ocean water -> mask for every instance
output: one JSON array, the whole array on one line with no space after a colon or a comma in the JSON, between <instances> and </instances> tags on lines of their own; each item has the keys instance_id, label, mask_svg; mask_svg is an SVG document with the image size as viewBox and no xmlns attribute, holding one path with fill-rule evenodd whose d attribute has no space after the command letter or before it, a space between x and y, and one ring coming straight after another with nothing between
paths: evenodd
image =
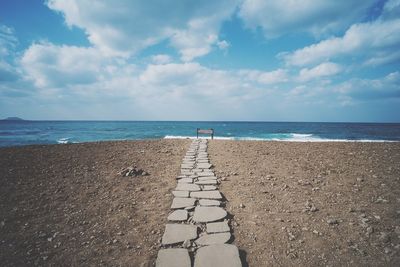
<instances>
[{"instance_id":1,"label":"ocean water","mask_svg":"<svg viewBox=\"0 0 400 267\"><path fill-rule=\"evenodd\" d=\"M57 144L112 140L130 140L172 138L196 138L196 128L208 129L212 127L215 131L215 139L241 140L264 140L309 142L342 141L376 142L391 141L400 141L400 124L352 123L325 123L303 122L187 122L165 121L0 121L0 147L35 144Z\"/></svg>"}]
</instances>

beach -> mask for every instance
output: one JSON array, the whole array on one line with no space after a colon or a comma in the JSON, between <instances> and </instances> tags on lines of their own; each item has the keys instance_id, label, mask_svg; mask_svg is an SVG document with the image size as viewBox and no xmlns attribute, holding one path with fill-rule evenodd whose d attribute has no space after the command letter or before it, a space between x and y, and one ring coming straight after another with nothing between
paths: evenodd
<instances>
[{"instance_id":1,"label":"beach","mask_svg":"<svg viewBox=\"0 0 400 267\"><path fill-rule=\"evenodd\" d=\"M259 142L242 141L238 142L219 141L211 143L209 150L211 161L215 166L217 176L226 177L220 189L228 200L227 208L234 216L233 226L236 245L246 251L248 266L397 266L400 261L400 208L400 143L317 143Z\"/></svg>"},{"instance_id":2,"label":"beach","mask_svg":"<svg viewBox=\"0 0 400 267\"><path fill-rule=\"evenodd\" d=\"M231 216L230 226L233 230L234 242L242 252L242 262L251 266L396 266L400 261L400 143L308 142L233 141L214 140L209 142L208 150L216 175L221 178L220 190L226 199L226 209ZM32 265L153 266L160 244L172 200L171 190L176 186L176 177L180 172L180 165L191 141L184 139L163 139L148 141L120 141L54 145L40 145L0 148L0 261L3 266ZM137 175L125 176L125 169L131 167L140 171Z\"/></svg>"}]
</instances>

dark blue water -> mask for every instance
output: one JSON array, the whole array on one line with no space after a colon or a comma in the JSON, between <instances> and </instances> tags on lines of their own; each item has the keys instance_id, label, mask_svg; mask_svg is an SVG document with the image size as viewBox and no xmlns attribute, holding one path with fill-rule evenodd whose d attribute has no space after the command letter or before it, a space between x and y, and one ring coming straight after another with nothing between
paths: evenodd
<instances>
[{"instance_id":1,"label":"dark blue water","mask_svg":"<svg viewBox=\"0 0 400 267\"><path fill-rule=\"evenodd\" d=\"M211 128L215 130L216 138L238 140L265 140L288 141L400 141L400 124L344 123L275 122L187 122L129 121L0 121L0 146L9 146L35 144L77 143L82 142L112 140L127 140L195 137L197 128Z\"/></svg>"}]
</instances>

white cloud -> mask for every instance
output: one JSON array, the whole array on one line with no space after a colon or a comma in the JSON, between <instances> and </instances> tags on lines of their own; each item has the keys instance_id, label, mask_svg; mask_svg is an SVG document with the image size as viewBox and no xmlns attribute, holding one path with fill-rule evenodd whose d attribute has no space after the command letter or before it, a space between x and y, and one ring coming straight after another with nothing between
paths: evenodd
<instances>
[{"instance_id":1,"label":"white cloud","mask_svg":"<svg viewBox=\"0 0 400 267\"><path fill-rule=\"evenodd\" d=\"M229 49L230 43L225 40L221 40L223 41L218 41L217 44L218 48L222 50L226 50L228 47Z\"/></svg>"},{"instance_id":2,"label":"white cloud","mask_svg":"<svg viewBox=\"0 0 400 267\"><path fill-rule=\"evenodd\" d=\"M157 54L159 55L155 55L151 57L153 62L156 64L164 64L169 63L173 60L172 59L169 55L163 54Z\"/></svg>"},{"instance_id":3,"label":"white cloud","mask_svg":"<svg viewBox=\"0 0 400 267\"><path fill-rule=\"evenodd\" d=\"M278 69L273 71L267 72L255 70L243 70L239 71L239 74L243 76L246 80L248 80L252 82L256 82L261 84L268 85L276 84L286 82L290 79L289 78L286 70L282 69Z\"/></svg>"},{"instance_id":4,"label":"white cloud","mask_svg":"<svg viewBox=\"0 0 400 267\"><path fill-rule=\"evenodd\" d=\"M0 25L0 82L9 82L16 81L19 76L18 70L15 68L14 64L15 50L18 43L18 40L15 35L14 29L1 24Z\"/></svg>"},{"instance_id":5,"label":"white cloud","mask_svg":"<svg viewBox=\"0 0 400 267\"><path fill-rule=\"evenodd\" d=\"M381 17L384 19L388 19L399 18L400 16L400 0L388 0L385 4L383 8L383 11Z\"/></svg>"},{"instance_id":6,"label":"white cloud","mask_svg":"<svg viewBox=\"0 0 400 267\"><path fill-rule=\"evenodd\" d=\"M2 61L0 58L0 82L5 81L13 81L17 79L18 77L17 72L15 68L5 61Z\"/></svg>"},{"instance_id":7,"label":"white cloud","mask_svg":"<svg viewBox=\"0 0 400 267\"><path fill-rule=\"evenodd\" d=\"M38 43L30 46L24 53L21 59L21 65L27 76L38 88L62 88L77 84L91 84L107 78L112 75L117 75L121 65L125 64L122 60L105 57L95 48L88 47L64 46L59 46L49 43Z\"/></svg>"},{"instance_id":8,"label":"white cloud","mask_svg":"<svg viewBox=\"0 0 400 267\"><path fill-rule=\"evenodd\" d=\"M0 59L9 55L10 55L11 51L13 51L18 42L17 37L16 39L14 31L12 28L8 27L5 25L0 24Z\"/></svg>"},{"instance_id":9,"label":"white cloud","mask_svg":"<svg viewBox=\"0 0 400 267\"><path fill-rule=\"evenodd\" d=\"M400 19L393 15L400 13L400 1L395 0L393 1L388 1L385 5L381 15L376 21L353 24L345 33L342 37L333 37L300 49L290 53L281 53L279 56L285 60L287 64L292 65L300 66L322 62L345 56L351 56L366 65L375 65L395 62L400 59L400 54L398 50L400 46Z\"/></svg>"},{"instance_id":10,"label":"white cloud","mask_svg":"<svg viewBox=\"0 0 400 267\"><path fill-rule=\"evenodd\" d=\"M217 44L219 30L222 22L230 17L234 11L238 1L225 0L219 1L208 0L204 1L191 1L181 0L170 2L159 0L142 1L138 0L94 1L85 0L81 1L75 0L68 1L56 0L50 0L46 3L50 8L63 14L66 22L70 26L76 26L85 30L91 43L107 54L127 57L146 47L153 45L169 37L172 45L179 50L183 60L191 60L196 57L202 56L210 52L212 46Z\"/></svg>"},{"instance_id":11,"label":"white cloud","mask_svg":"<svg viewBox=\"0 0 400 267\"><path fill-rule=\"evenodd\" d=\"M350 55L355 56L360 54L364 57L368 57L370 61L375 58L385 58L385 62L396 60L396 58L391 57L390 54L400 46L400 19L385 21L377 21L369 23L356 24L350 27L343 37L337 37L328 39L285 55L282 56L288 64L300 66L328 60L341 56Z\"/></svg>"},{"instance_id":12,"label":"white cloud","mask_svg":"<svg viewBox=\"0 0 400 267\"><path fill-rule=\"evenodd\" d=\"M338 85L333 86L334 91L342 95L346 96L347 100L351 99L366 100L373 100L385 98L395 98L400 99L400 72L396 71L388 74L382 78L374 79L361 79L357 78L351 79Z\"/></svg>"},{"instance_id":13,"label":"white cloud","mask_svg":"<svg viewBox=\"0 0 400 267\"><path fill-rule=\"evenodd\" d=\"M368 7L375 1L371 0L364 1L354 0L343 1L331 0L305 0L301 1L291 0L244 0L240 8L239 15L244 21L247 26L253 29L259 27L263 30L267 38L277 37L284 34L302 31L309 32L317 36L343 30L356 21L362 20Z\"/></svg>"},{"instance_id":14,"label":"white cloud","mask_svg":"<svg viewBox=\"0 0 400 267\"><path fill-rule=\"evenodd\" d=\"M211 119L215 114L231 116L237 115L242 116L249 102L259 99L264 95L270 93L263 85L278 82L277 77L282 76L284 70L279 70L275 72L261 72L253 71L252 75L245 74L241 71L229 71L209 68L194 62L178 63L166 63L168 57L160 56L155 58L163 60L163 64L154 63L143 67L138 67L125 61L103 56L96 48L89 48L70 46L59 46L49 43L40 43L31 45L22 56L20 64L24 74L39 90L35 93L37 98L42 98L52 102L63 98L66 106L78 100L80 106L90 105L94 106L110 104L122 102L126 105L134 105L144 118L161 119L171 119L171 114L180 119L198 118L203 119Z\"/></svg>"},{"instance_id":15,"label":"white cloud","mask_svg":"<svg viewBox=\"0 0 400 267\"><path fill-rule=\"evenodd\" d=\"M301 82L306 82L312 80L335 75L341 72L343 68L339 65L331 62L325 62L313 68L305 68L301 69L299 74L298 79Z\"/></svg>"}]
</instances>

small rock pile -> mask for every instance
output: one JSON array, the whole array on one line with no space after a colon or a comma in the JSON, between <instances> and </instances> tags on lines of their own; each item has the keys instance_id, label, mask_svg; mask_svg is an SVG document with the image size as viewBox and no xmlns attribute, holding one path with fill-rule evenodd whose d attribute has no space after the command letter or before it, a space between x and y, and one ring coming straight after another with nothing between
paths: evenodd
<instances>
[{"instance_id":1,"label":"small rock pile","mask_svg":"<svg viewBox=\"0 0 400 267\"><path fill-rule=\"evenodd\" d=\"M141 169L136 167L137 166L132 166L127 168L126 168L121 171L120 174L120 175L124 177L131 176L145 176L149 174L145 171Z\"/></svg>"}]
</instances>

